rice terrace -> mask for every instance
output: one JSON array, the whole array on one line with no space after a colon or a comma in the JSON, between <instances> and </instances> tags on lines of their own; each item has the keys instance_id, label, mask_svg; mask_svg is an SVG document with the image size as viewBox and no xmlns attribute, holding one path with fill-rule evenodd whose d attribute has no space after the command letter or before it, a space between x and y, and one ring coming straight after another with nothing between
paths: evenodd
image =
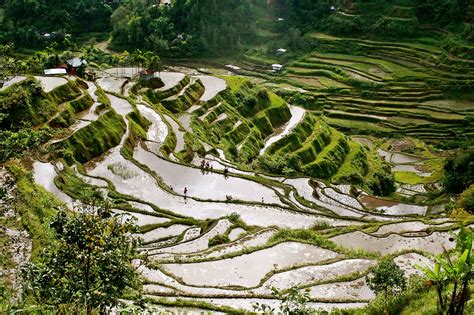
<instances>
[{"instance_id":1,"label":"rice terrace","mask_svg":"<svg viewBox=\"0 0 474 315\"><path fill-rule=\"evenodd\" d=\"M104 314L255 314L474 314L474 259L472 247L474 220L474 2L467 0L232 0L174 0L88 1L0 0L0 278L0 313Z\"/></svg>"}]
</instances>

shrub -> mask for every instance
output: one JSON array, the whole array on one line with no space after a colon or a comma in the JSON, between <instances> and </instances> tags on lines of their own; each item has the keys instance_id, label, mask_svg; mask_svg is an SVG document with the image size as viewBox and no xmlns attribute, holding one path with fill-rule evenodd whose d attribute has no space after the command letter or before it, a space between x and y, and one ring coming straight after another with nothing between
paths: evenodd
<instances>
[{"instance_id":1,"label":"shrub","mask_svg":"<svg viewBox=\"0 0 474 315\"><path fill-rule=\"evenodd\" d=\"M208 246L211 247L223 244L229 243L230 241L228 235L224 234L220 234L211 238L208 242Z\"/></svg>"},{"instance_id":2,"label":"shrub","mask_svg":"<svg viewBox=\"0 0 474 315\"><path fill-rule=\"evenodd\" d=\"M443 183L446 190L450 192L459 193L474 183L474 149L471 150L454 156L446 160L444 167L444 174Z\"/></svg>"},{"instance_id":3,"label":"shrub","mask_svg":"<svg viewBox=\"0 0 474 315\"><path fill-rule=\"evenodd\" d=\"M368 184L369 187L375 195L382 196L387 196L391 194L396 191L395 183L395 179L393 175L388 169L383 169L378 171L374 174L373 178Z\"/></svg>"},{"instance_id":4,"label":"shrub","mask_svg":"<svg viewBox=\"0 0 474 315\"><path fill-rule=\"evenodd\" d=\"M474 184L471 184L459 197L457 202L457 206L463 208L467 211L471 213L474 213Z\"/></svg>"}]
</instances>

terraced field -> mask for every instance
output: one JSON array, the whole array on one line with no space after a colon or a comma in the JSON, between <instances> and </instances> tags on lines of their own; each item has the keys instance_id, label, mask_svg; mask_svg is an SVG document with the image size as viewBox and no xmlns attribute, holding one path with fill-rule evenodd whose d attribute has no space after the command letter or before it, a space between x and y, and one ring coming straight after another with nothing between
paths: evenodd
<instances>
[{"instance_id":1,"label":"terraced field","mask_svg":"<svg viewBox=\"0 0 474 315\"><path fill-rule=\"evenodd\" d=\"M432 38L421 38L408 42L397 42L370 40L357 38L338 37L321 33L314 33L307 39L314 48L312 52L298 57L294 60L287 62L285 72L276 76L267 70L268 75L263 76L270 82L274 82L280 85L271 85L281 96L298 99L302 93L306 99L300 103L308 109L318 109L324 113L326 123L348 134L368 134L380 136L410 136L433 142L442 139L469 139L474 135L474 129L471 118L474 112L471 95L473 90L474 66L472 47L459 43L447 47ZM261 55L257 60L249 54L245 73L262 75L270 66L263 63ZM340 11L336 14L337 18L354 19L365 9L354 9L354 15ZM393 7L394 12L403 15L409 8ZM411 21L409 17L399 17L391 15L385 18ZM288 89L288 84L296 87Z\"/></svg>"},{"instance_id":2,"label":"terraced field","mask_svg":"<svg viewBox=\"0 0 474 315\"><path fill-rule=\"evenodd\" d=\"M355 176L370 179L375 171L387 165L398 166L410 174L436 160L434 156L400 154L394 142L392 148L378 145L372 138L349 138L332 127L335 118L320 116L321 112L309 106L290 105L277 95L245 78L236 76L196 76L164 71L162 75L165 86L159 89L143 89L124 80L118 88L108 82L123 80L114 75L93 82L71 81L57 82L50 93L64 85L76 85L76 96L61 106L55 117L60 117L75 100L87 99L87 105L72 113L67 121L68 131L49 141L38 160L32 163L35 181L70 206L90 202L90 197L100 195L109 200L116 214L137 218L143 240L141 249L150 259L140 267L147 299L165 309L175 306L218 311L227 307L244 312L252 310L255 302L276 306L279 302L271 295L271 286L286 291L291 287L310 288L311 306L323 309L363 307L375 297L367 287L364 277L383 255L393 255L407 275L417 273L416 264L431 264L442 243L448 248L455 246L449 231L456 231L458 223L442 217L435 206L410 204L406 201L374 198L364 187L334 183ZM399 187L399 195L424 197L430 184L404 184ZM363 70L363 66L351 65L357 71L375 80L383 72ZM274 165L261 166L264 160L274 161ZM292 83L293 77L290 70L285 79ZM324 95L335 100L343 96ZM387 75L394 75L386 67Z\"/></svg>"}]
</instances>

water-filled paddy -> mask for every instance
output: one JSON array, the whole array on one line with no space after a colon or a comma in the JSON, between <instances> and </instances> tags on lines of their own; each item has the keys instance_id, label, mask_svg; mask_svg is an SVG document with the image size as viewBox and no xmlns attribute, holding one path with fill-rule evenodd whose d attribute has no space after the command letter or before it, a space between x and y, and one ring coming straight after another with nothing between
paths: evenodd
<instances>
[{"instance_id":1,"label":"water-filled paddy","mask_svg":"<svg viewBox=\"0 0 474 315\"><path fill-rule=\"evenodd\" d=\"M376 259L349 259L336 252L292 240L268 247L268 242L281 228L306 229L311 227L324 238L326 231L347 226L357 226L367 233L351 229L352 232L331 237L332 241L348 250L362 249L384 255L410 249L439 253L444 245L448 250L455 245L447 232L431 232L430 228L445 227L450 224L437 226L424 223L415 218L409 222L397 222L409 215L424 215L428 207L401 203L365 195L355 199L350 184L342 182L337 185L317 180L310 182L308 178L286 179L243 169L231 163L232 155L209 145L210 140L199 138L206 151L205 157L196 154L190 163L192 167L178 160L185 152L184 130L194 137L191 121L192 113L228 87L223 79L205 75L198 75L193 69L191 81L200 78L205 88L204 94L188 111L173 115L139 97L136 106L138 112L151 123L146 133L146 141L132 149L133 155L126 158L121 154L125 140L132 131L125 116L135 110L127 100L107 93L113 109L123 117L127 125L127 131L119 145L86 164L87 175L77 174L85 182L98 187L103 191L114 190L126 197L127 203L141 213L114 209L114 213L137 218L137 224L147 232L139 234L146 243L141 247L164 272L141 266L140 270L146 281L144 287L146 295L171 296L176 294L252 311L252 302L259 301L276 306L276 300L271 299L271 287L282 289L303 285L309 287L311 297L317 301L309 304L325 309L362 306L374 296L358 273L364 274L376 263ZM53 164L34 162L35 181L70 205L73 201L55 186L53 180L57 174ZM419 164L424 160L417 156L378 149L394 169L420 173ZM268 147L291 132L304 118L306 110L290 105L291 119L266 139L264 148L259 153L264 156ZM99 79L99 85L111 92L121 93L125 78L114 78L132 76L134 69L108 69L109 76ZM98 105L95 85L88 82L88 92L95 102L93 106L77 116L81 120L70 129L78 130L103 114L96 111ZM408 275L416 272L415 264L422 263L430 264L430 260L418 254L408 252L394 259ZM213 124L226 125L233 118L219 111L219 102L202 114L200 120L213 117ZM161 72L160 76L165 84L161 91L173 88L185 78L184 74L176 72ZM176 147L168 159L164 158L158 150L172 132L176 137ZM400 193L426 194L424 185L402 185L397 188ZM216 172L228 168L229 176L198 168L205 158ZM229 238L225 243L209 248L209 240L225 233ZM376 144L367 138L353 137L358 142L372 148ZM380 227L368 220L394 222ZM190 222L170 221L181 217L195 219ZM236 129L243 121L232 121L229 125ZM322 303L339 299L354 303ZM234 175L253 176L254 180L238 177ZM228 217L241 219L237 224ZM129 81L124 90L133 85ZM338 281L339 277L345 277L346 281ZM256 295L268 298L259 300ZM213 110L215 115L207 117ZM287 187L276 187L281 183Z\"/></svg>"},{"instance_id":2,"label":"water-filled paddy","mask_svg":"<svg viewBox=\"0 0 474 315\"><path fill-rule=\"evenodd\" d=\"M197 76L201 81L205 87L205 91L203 95L201 96L200 100L203 101L208 101L215 97L218 93L226 89L227 87L226 81L220 78L215 77L211 76L204 76L200 75L202 76Z\"/></svg>"},{"instance_id":3,"label":"water-filled paddy","mask_svg":"<svg viewBox=\"0 0 474 315\"><path fill-rule=\"evenodd\" d=\"M443 252L443 247L450 249L455 246L455 241L448 232L435 232L428 236L414 237L404 237L396 234L392 234L386 237L375 237L358 231L355 232L344 234L331 238L331 240L340 245L349 248L356 249L360 248L372 252L377 252L383 255L394 253L403 249L420 250L436 254Z\"/></svg>"},{"instance_id":4,"label":"water-filled paddy","mask_svg":"<svg viewBox=\"0 0 474 315\"><path fill-rule=\"evenodd\" d=\"M39 76L35 76L35 79L39 80L43 89L47 94L56 88L67 83L68 82L66 78L60 77L51 77Z\"/></svg>"},{"instance_id":5,"label":"water-filled paddy","mask_svg":"<svg viewBox=\"0 0 474 315\"><path fill-rule=\"evenodd\" d=\"M175 275L179 275L186 284L200 286L214 286L219 287L232 286L253 287L258 285L260 281L270 270L286 268L296 264L302 264L312 262L319 262L328 259L337 257L339 255L328 250L305 244L293 242L286 243L278 244L273 247L233 258L221 260L200 263L180 264L167 264L163 266L167 271Z\"/></svg>"},{"instance_id":6,"label":"water-filled paddy","mask_svg":"<svg viewBox=\"0 0 474 315\"><path fill-rule=\"evenodd\" d=\"M220 174L203 172L198 169L184 166L167 161L141 148L137 148L134 153L134 158L139 162L150 167L150 169L157 173L166 184L171 186L176 191L180 193L187 187L187 196L194 197L201 199L226 200L226 196L232 196L233 199L257 202L261 202L279 204L280 202L277 196L273 190L255 182L229 176L229 177Z\"/></svg>"}]
</instances>

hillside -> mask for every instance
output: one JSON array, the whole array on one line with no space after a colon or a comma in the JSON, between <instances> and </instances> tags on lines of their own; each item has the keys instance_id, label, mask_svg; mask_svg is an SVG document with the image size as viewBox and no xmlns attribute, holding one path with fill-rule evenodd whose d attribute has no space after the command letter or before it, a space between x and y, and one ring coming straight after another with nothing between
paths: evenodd
<instances>
[{"instance_id":1,"label":"hillside","mask_svg":"<svg viewBox=\"0 0 474 315\"><path fill-rule=\"evenodd\" d=\"M240 314L283 311L292 298L295 312L341 314L436 314L439 295L449 301L455 282L467 289L456 293L457 305L466 305L459 315L473 312L472 297L463 294L472 288L472 226L474 222L474 48L472 40L473 4L455 0L327 1L175 0L169 6L152 1L63 1L59 6L47 1L31 0L32 9L23 1L4 1L2 8L0 116L0 240L1 259L0 313L16 310L105 312L111 306L137 313L146 311L194 313L202 312ZM64 230L66 216L89 211L108 233L109 240L101 240L96 226L87 226L83 242L81 223ZM384 292L374 288L374 276L387 261L391 266L380 279L384 286L394 274L402 285ZM102 268L97 286L111 285L108 290L91 289L84 279L91 262ZM122 233L120 244L137 244L127 254L106 246ZM58 246L66 246L70 253L84 251L84 257L50 256ZM27 265L31 273L47 270L36 283L21 270ZM419 265L436 272L440 260L443 280L420 270ZM68 75L45 75L43 70L60 66ZM74 57L88 61L78 68L65 64ZM449 260L459 262L457 274L447 266ZM116 276L132 269L128 282ZM114 263L115 255L127 257L127 263ZM76 258L85 269L71 270ZM47 266L58 257L68 263ZM127 290L118 297L115 282ZM57 34L46 39L43 32Z\"/></svg>"}]
</instances>

